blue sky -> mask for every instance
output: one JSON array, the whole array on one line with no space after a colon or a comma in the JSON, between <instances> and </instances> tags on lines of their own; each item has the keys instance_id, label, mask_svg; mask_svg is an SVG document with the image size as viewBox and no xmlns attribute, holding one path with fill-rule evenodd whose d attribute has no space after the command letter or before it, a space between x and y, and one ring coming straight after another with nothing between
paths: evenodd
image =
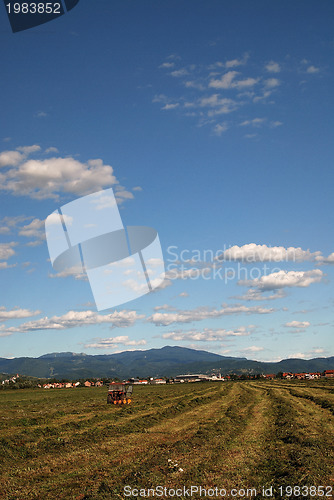
<instances>
[{"instance_id":1,"label":"blue sky","mask_svg":"<svg viewBox=\"0 0 334 500\"><path fill-rule=\"evenodd\" d=\"M0 310L0 357L38 356L48 352L67 351L106 354L126 350L178 345L233 356L269 361L292 357L308 358L333 355L333 98L334 6L332 2L184 0L123 2L81 0L71 13L34 29L12 34L4 8L0 16L1 64L0 165L1 212L0 231L0 275L2 280ZM113 309L97 312L86 277L58 273L51 268L44 232L44 219L60 206L86 194L112 187L115 191L124 225L148 225L158 230L168 276L161 289Z\"/></svg>"}]
</instances>

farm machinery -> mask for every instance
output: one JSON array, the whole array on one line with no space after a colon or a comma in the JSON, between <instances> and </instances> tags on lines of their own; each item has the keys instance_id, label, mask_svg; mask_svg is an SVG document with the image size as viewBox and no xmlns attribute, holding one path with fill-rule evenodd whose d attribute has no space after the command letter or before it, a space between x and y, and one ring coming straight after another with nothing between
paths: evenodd
<instances>
[{"instance_id":1,"label":"farm machinery","mask_svg":"<svg viewBox=\"0 0 334 500\"><path fill-rule=\"evenodd\" d=\"M107 403L116 405L117 404L130 404L131 402L133 386L125 383L118 383L112 382L109 386L107 398Z\"/></svg>"}]
</instances>

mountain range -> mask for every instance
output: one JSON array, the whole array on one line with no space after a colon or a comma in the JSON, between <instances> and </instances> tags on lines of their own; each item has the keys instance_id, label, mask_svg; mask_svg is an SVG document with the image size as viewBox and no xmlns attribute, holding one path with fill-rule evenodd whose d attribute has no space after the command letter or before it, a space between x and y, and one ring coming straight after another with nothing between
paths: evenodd
<instances>
[{"instance_id":1,"label":"mountain range","mask_svg":"<svg viewBox=\"0 0 334 500\"><path fill-rule=\"evenodd\" d=\"M334 369L334 357L307 359L288 359L273 363L249 360L245 358L229 357L223 356L209 352L173 346L166 346L159 349L128 351L113 354L101 355L91 355L80 353L63 352L46 354L36 358L24 357L9 359L0 357L0 373L11 374L17 374L42 378L73 379L92 378L113 378L126 379L132 377L170 377L182 374L220 372L224 374L265 374L283 372L320 372L330 369Z\"/></svg>"}]
</instances>

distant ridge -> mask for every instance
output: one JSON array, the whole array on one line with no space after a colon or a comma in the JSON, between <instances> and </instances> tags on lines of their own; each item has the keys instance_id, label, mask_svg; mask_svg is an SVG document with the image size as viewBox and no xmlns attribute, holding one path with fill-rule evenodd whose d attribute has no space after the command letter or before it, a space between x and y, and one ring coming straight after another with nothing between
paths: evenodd
<instances>
[{"instance_id":1,"label":"distant ridge","mask_svg":"<svg viewBox=\"0 0 334 500\"><path fill-rule=\"evenodd\" d=\"M169 377L189 373L207 373L213 370L219 371L223 374L233 373L238 374L265 374L283 372L315 372L334 369L334 357L307 359L288 359L273 363L255 361L244 358L228 357L204 351L197 350L174 346L166 346L162 348L136 351L127 351L115 354L101 355L90 355L83 353L63 352L46 354L36 358L23 357L10 359L0 358L0 373L15 374L44 378L73 379L95 377L104 377L125 379L131 377Z\"/></svg>"}]
</instances>

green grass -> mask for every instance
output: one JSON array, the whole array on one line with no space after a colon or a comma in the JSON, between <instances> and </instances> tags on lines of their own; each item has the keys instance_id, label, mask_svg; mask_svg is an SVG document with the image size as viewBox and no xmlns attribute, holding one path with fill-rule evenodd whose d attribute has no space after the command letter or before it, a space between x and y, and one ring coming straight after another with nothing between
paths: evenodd
<instances>
[{"instance_id":1,"label":"green grass","mask_svg":"<svg viewBox=\"0 0 334 500\"><path fill-rule=\"evenodd\" d=\"M145 488L161 485L169 488L193 485L205 487L236 488L265 488L292 485L334 485L333 414L334 381L321 381L314 382L255 381L216 383L204 383L141 387L135 386L132 405L121 407L106 404L106 388L4 391L0 393L0 455L1 467L0 498L5 500L54 499L69 499L86 500L126 498L123 493L124 485ZM289 498L276 493L274 498ZM259 494L255 498L264 498Z\"/></svg>"}]
</instances>

